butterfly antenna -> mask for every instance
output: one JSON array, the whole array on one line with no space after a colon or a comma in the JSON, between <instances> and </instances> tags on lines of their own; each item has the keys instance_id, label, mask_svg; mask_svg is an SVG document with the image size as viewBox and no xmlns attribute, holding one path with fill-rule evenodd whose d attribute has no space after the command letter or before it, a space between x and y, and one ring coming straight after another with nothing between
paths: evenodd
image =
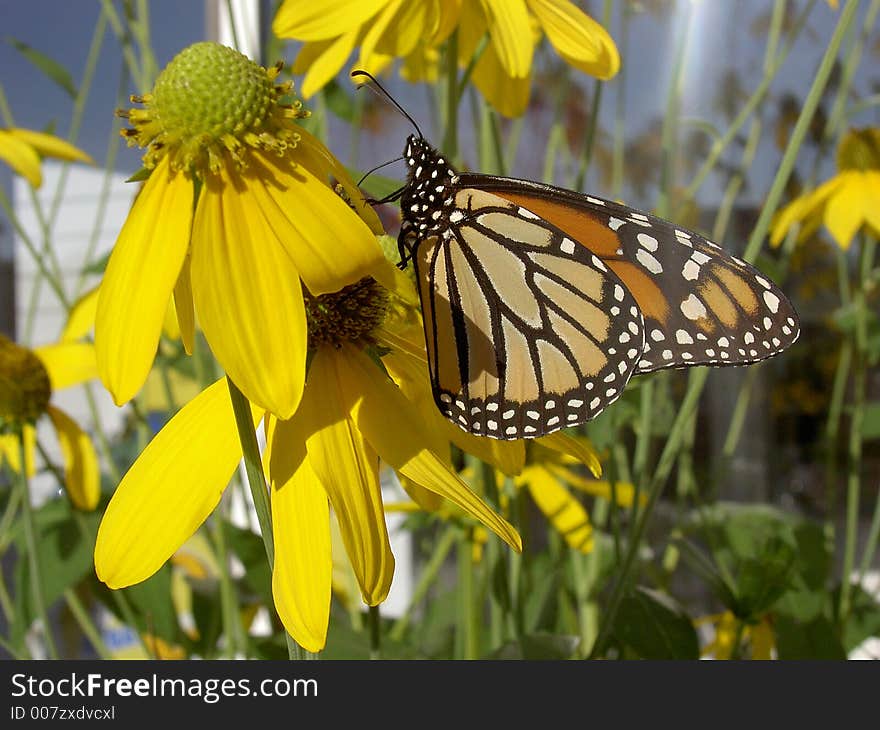
<instances>
[{"instance_id":1,"label":"butterfly antenna","mask_svg":"<svg viewBox=\"0 0 880 730\"><path fill-rule=\"evenodd\" d=\"M376 166L365 173L364 174L357 183L357 186L360 186L361 184L369 175L378 170L389 165L404 159L404 156L399 157Z\"/></svg>"},{"instance_id":2,"label":"butterfly antenna","mask_svg":"<svg viewBox=\"0 0 880 730\"><path fill-rule=\"evenodd\" d=\"M425 139L419 127L415 121L378 81L372 74L363 70L357 69L352 71L350 75L354 78L364 76L368 78L372 83L398 110L413 126L417 133L420 139Z\"/></svg>"}]
</instances>

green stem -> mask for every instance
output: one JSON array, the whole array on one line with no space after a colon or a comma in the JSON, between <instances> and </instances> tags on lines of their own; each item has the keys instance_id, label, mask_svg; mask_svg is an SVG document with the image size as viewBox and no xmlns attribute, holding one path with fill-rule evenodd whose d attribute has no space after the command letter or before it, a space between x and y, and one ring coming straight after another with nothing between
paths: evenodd
<instances>
[{"instance_id":1,"label":"green stem","mask_svg":"<svg viewBox=\"0 0 880 730\"><path fill-rule=\"evenodd\" d=\"M451 160L458 161L458 108L461 88L458 83L458 40L456 31L449 37L446 47L446 90L447 94L446 101L446 115L445 130L443 138L442 149Z\"/></svg>"},{"instance_id":2,"label":"green stem","mask_svg":"<svg viewBox=\"0 0 880 730\"><path fill-rule=\"evenodd\" d=\"M83 633L92 645L100 659L107 660L112 658L111 653L102 638L99 631L90 617L88 612L73 589L67 588L64 592L64 598L70 611Z\"/></svg>"},{"instance_id":3,"label":"green stem","mask_svg":"<svg viewBox=\"0 0 880 730\"><path fill-rule=\"evenodd\" d=\"M395 621L389 633L389 638L393 641L397 642L403 639L416 607L423 601L428 591L438 578L440 571L457 539L457 527L448 527L436 545L430 559L421 572L418 582L415 587L410 601L404 613Z\"/></svg>"},{"instance_id":4,"label":"green stem","mask_svg":"<svg viewBox=\"0 0 880 730\"><path fill-rule=\"evenodd\" d=\"M35 611L42 623L48 655L53 659L59 658L47 609L42 578L42 570L39 557L37 533L35 519L30 499L30 495L26 465L28 463L26 446L23 433L20 428L18 434L19 452L19 486L21 498L23 523L26 547L30 571L30 578Z\"/></svg>"},{"instance_id":5,"label":"green stem","mask_svg":"<svg viewBox=\"0 0 880 730\"><path fill-rule=\"evenodd\" d=\"M274 546L269 493L263 472L261 456L254 426L250 403L227 375L227 382L230 393L237 428L242 449L247 479L258 520L270 570L274 568ZM285 631L290 659L307 659L307 652L301 647Z\"/></svg>"},{"instance_id":6,"label":"green stem","mask_svg":"<svg viewBox=\"0 0 880 730\"><path fill-rule=\"evenodd\" d=\"M862 428L867 387L867 321L866 288L869 284L873 265L875 244L873 240L863 239L862 243L857 284L853 293L853 306L855 314L855 325L853 335L854 366L853 370L852 403L848 444L848 454L845 543L842 570L839 614L841 627L845 627L849 614L853 571L858 531L858 522L861 485L862 447Z\"/></svg>"},{"instance_id":7,"label":"green stem","mask_svg":"<svg viewBox=\"0 0 880 730\"><path fill-rule=\"evenodd\" d=\"M473 558L473 542L471 530L467 529L462 531L458 539L457 551L459 602L457 641L461 658L468 660L478 659L479 655L480 639L479 615L477 607Z\"/></svg>"},{"instance_id":8,"label":"green stem","mask_svg":"<svg viewBox=\"0 0 880 730\"><path fill-rule=\"evenodd\" d=\"M230 574L230 554L226 543L225 524L225 519L215 519L213 526L214 541L219 566L221 611L224 632L229 658L235 658L246 651L246 642L239 616L236 588ZM227 502L224 498L219 507L224 508Z\"/></svg>"},{"instance_id":9,"label":"green stem","mask_svg":"<svg viewBox=\"0 0 880 730\"><path fill-rule=\"evenodd\" d=\"M370 660L376 660L381 659L381 622L380 609L378 605L369 606L368 614L369 618L370 638Z\"/></svg>"}]
</instances>

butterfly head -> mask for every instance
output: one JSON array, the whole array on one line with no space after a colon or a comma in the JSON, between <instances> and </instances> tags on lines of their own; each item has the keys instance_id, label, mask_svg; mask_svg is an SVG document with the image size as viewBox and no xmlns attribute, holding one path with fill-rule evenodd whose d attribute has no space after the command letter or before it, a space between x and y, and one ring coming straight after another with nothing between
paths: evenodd
<instances>
[{"instance_id":1,"label":"butterfly head","mask_svg":"<svg viewBox=\"0 0 880 730\"><path fill-rule=\"evenodd\" d=\"M401 199L404 230L418 231L418 235L425 235L431 230L442 224L444 212L454 204L451 186L456 182L457 174L441 153L433 147L421 136L409 135L403 155L407 165L407 187Z\"/></svg>"}]
</instances>

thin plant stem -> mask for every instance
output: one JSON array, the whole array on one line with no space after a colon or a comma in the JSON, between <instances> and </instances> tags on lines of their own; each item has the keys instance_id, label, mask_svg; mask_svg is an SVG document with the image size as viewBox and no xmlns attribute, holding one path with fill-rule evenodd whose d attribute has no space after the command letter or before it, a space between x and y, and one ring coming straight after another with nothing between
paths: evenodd
<instances>
[{"instance_id":1,"label":"thin plant stem","mask_svg":"<svg viewBox=\"0 0 880 730\"><path fill-rule=\"evenodd\" d=\"M30 571L30 579L35 611L42 623L46 646L49 657L53 659L59 658L48 614L42 579L42 569L38 549L38 539L34 514L30 499L30 493L26 466L28 462L27 453L23 430L19 428L18 435L20 469L18 475L19 488L21 493L22 514L25 542Z\"/></svg>"},{"instance_id":2,"label":"thin plant stem","mask_svg":"<svg viewBox=\"0 0 880 730\"><path fill-rule=\"evenodd\" d=\"M430 559L421 571L419 579L413 590L412 596L406 610L394 623L389 632L389 638L396 642L402 640L412 618L416 607L423 601L431 587L437 580L440 570L445 562L447 557L456 543L458 531L456 527L451 526L446 529L435 546Z\"/></svg>"},{"instance_id":3,"label":"thin plant stem","mask_svg":"<svg viewBox=\"0 0 880 730\"><path fill-rule=\"evenodd\" d=\"M839 608L838 613L841 627L845 626L849 616L852 580L857 538L861 482L862 450L862 434L867 386L867 322L866 289L869 283L873 265L875 242L865 237L862 242L857 282L853 295L853 306L855 317L853 340L854 363L852 381L852 400L848 446L847 491L846 504L846 525Z\"/></svg>"},{"instance_id":4,"label":"thin plant stem","mask_svg":"<svg viewBox=\"0 0 880 730\"><path fill-rule=\"evenodd\" d=\"M479 615L477 609L473 555L473 537L469 528L461 532L458 539L457 548L458 578L458 593L459 599L457 641L461 658L470 660L479 658L480 634Z\"/></svg>"},{"instance_id":5,"label":"thin plant stem","mask_svg":"<svg viewBox=\"0 0 880 730\"><path fill-rule=\"evenodd\" d=\"M458 161L458 108L461 88L458 83L458 40L456 31L449 37L446 47L446 66L445 70L446 80L446 117L442 148L447 156L454 161Z\"/></svg>"},{"instance_id":6,"label":"thin plant stem","mask_svg":"<svg viewBox=\"0 0 880 730\"><path fill-rule=\"evenodd\" d=\"M219 568L220 576L220 593L223 628L228 654L232 659L246 651L246 644L239 616L236 589L230 574L230 556L226 542L225 523L224 519L215 519L212 530ZM222 498L218 509L223 509L229 502Z\"/></svg>"},{"instance_id":7,"label":"thin plant stem","mask_svg":"<svg viewBox=\"0 0 880 730\"><path fill-rule=\"evenodd\" d=\"M268 487L264 476L259 446L254 428L250 403L227 375L227 381L243 455L248 484L257 516L270 570L274 568L274 545ZM300 660L307 658L307 651L300 646L285 632L290 659Z\"/></svg>"},{"instance_id":8,"label":"thin plant stem","mask_svg":"<svg viewBox=\"0 0 880 730\"><path fill-rule=\"evenodd\" d=\"M111 653L101 637L100 633L89 615L88 611L83 605L76 593L73 589L67 588L64 592L64 596L67 606L83 633L92 645L99 658L104 660L108 660L112 658Z\"/></svg>"},{"instance_id":9,"label":"thin plant stem","mask_svg":"<svg viewBox=\"0 0 880 730\"><path fill-rule=\"evenodd\" d=\"M370 632L370 660L376 660L381 659L381 622L380 609L378 605L370 605L368 611L368 620Z\"/></svg>"}]
</instances>

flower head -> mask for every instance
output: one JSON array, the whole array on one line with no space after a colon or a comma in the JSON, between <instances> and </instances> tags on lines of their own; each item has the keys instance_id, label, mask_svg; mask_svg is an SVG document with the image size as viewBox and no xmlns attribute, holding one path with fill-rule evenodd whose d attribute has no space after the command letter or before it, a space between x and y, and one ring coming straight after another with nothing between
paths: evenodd
<instances>
[{"instance_id":1,"label":"flower head","mask_svg":"<svg viewBox=\"0 0 880 730\"><path fill-rule=\"evenodd\" d=\"M16 173L24 177L35 188L41 187L42 179L40 164L40 156L47 156L68 161L80 161L92 164L91 157L71 144L53 135L20 128L0 129L0 159L8 163Z\"/></svg>"},{"instance_id":2,"label":"flower head","mask_svg":"<svg viewBox=\"0 0 880 730\"><path fill-rule=\"evenodd\" d=\"M72 418L50 401L53 391L80 384L97 376L93 345L82 343L60 343L30 350L0 335L0 463L5 460L14 471L33 473L37 420L48 415L57 435L65 465L65 486L72 503L79 509L90 510L96 508L100 495L100 474L97 456L89 438ZM21 464L19 439L24 439L26 464Z\"/></svg>"},{"instance_id":3,"label":"flower head","mask_svg":"<svg viewBox=\"0 0 880 730\"><path fill-rule=\"evenodd\" d=\"M323 647L328 627L332 573L330 518L332 508L363 599L372 606L386 599L395 567L385 523L378 473L380 459L413 482L457 505L518 549L521 543L515 530L476 496L431 447L431 438L417 410L379 365L374 346L379 328L387 325L388 294L369 278L337 293L308 298L310 365L302 401L290 420L266 415L267 448L264 457L270 484L275 555L273 591L276 608L287 630L304 647L315 652ZM241 456L227 385L221 381L211 386L183 408L150 443L121 482L108 507L97 538L95 561L98 577L112 587L131 585L153 574L212 512ZM264 409L253 407L255 424L264 416Z\"/></svg>"},{"instance_id":4,"label":"flower head","mask_svg":"<svg viewBox=\"0 0 880 730\"><path fill-rule=\"evenodd\" d=\"M183 343L191 351L196 318L217 360L250 401L284 419L293 414L301 396L305 376L306 326L303 287L313 296L331 292L374 272L385 261L374 234L382 228L340 163L296 121L307 115L298 101L290 100L291 83L274 83L282 66L265 69L232 49L209 42L192 45L176 56L158 77L152 93L132 99L144 108L121 113L133 126L124 132L130 143L145 146L144 165L151 171L131 210L110 257L97 304L95 332L100 376L119 405L133 397L144 383L151 366L169 302L173 297Z\"/></svg>"},{"instance_id":5,"label":"flower head","mask_svg":"<svg viewBox=\"0 0 880 730\"><path fill-rule=\"evenodd\" d=\"M302 91L307 98L335 77L356 47L360 47L357 66L378 74L396 58L404 59L401 72L408 80L434 80L440 47L456 29L459 33L458 63L465 68L478 53L472 79L491 105L503 114L514 117L523 113L528 102L534 51L543 33L568 65L601 79L613 78L621 64L615 44L606 31L569 0L482 0L464 3L460 0L376 0L354 4L326 0L307 3L285 0L272 23L277 36L305 41L294 68L299 73L306 73Z\"/></svg>"},{"instance_id":6,"label":"flower head","mask_svg":"<svg viewBox=\"0 0 880 730\"><path fill-rule=\"evenodd\" d=\"M771 230L771 245L779 246L789 229L796 224L812 226L819 216L836 242L844 250L849 247L855 234L861 227L866 226L876 235L880 235L880 128L852 129L840 142L837 153L838 174L814 190L804 194L793 201L780 212Z\"/></svg>"}]
</instances>

